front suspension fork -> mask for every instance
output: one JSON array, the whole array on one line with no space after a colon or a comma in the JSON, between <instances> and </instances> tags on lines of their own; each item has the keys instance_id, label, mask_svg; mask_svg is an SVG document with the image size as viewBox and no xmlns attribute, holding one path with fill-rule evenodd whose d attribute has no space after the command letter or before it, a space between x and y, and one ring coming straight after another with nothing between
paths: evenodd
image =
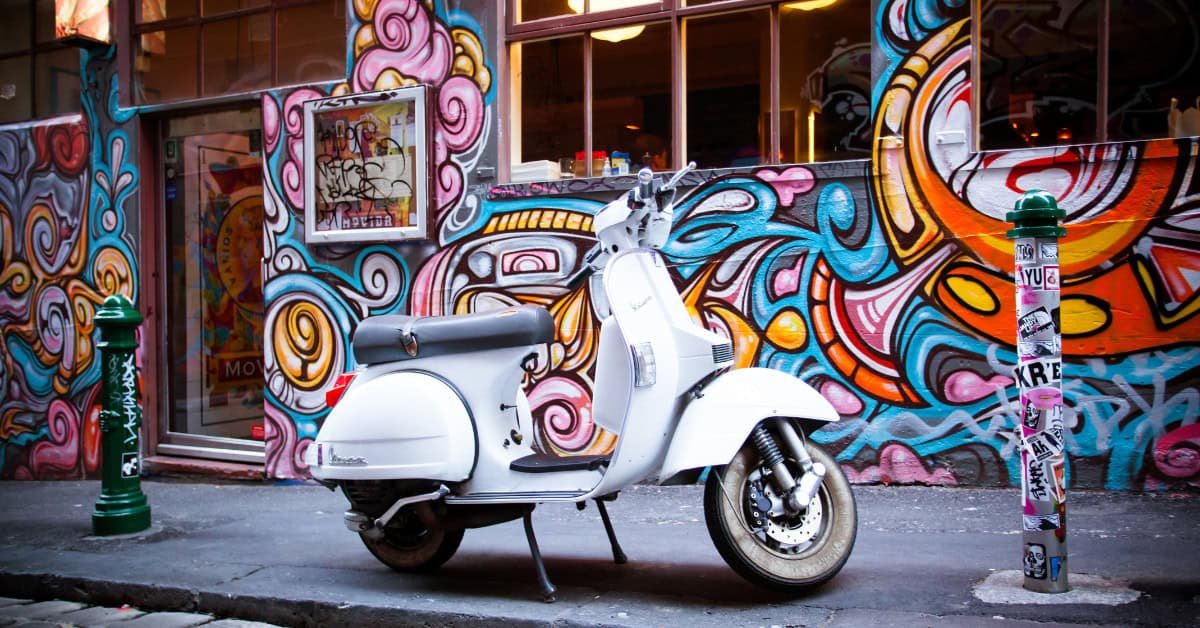
<instances>
[{"instance_id":1,"label":"front suspension fork","mask_svg":"<svg viewBox=\"0 0 1200 628\"><path fill-rule=\"evenodd\" d=\"M812 461L803 442L792 423L784 418L771 419L772 424L791 456L799 465L804 473L798 482L786 465L786 459L771 433L767 428L767 422L760 423L752 432L751 437L765 464L772 472L772 480L779 495L784 496L784 504L787 511L792 514L803 512L818 492L826 472L825 466L821 463Z\"/></svg>"}]
</instances>

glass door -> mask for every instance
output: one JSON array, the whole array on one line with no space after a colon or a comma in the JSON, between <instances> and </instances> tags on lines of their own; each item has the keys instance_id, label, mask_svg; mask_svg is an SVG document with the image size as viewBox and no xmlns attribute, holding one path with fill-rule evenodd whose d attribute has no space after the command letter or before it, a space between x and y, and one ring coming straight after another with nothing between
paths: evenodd
<instances>
[{"instance_id":1,"label":"glass door","mask_svg":"<svg viewBox=\"0 0 1200 628\"><path fill-rule=\"evenodd\" d=\"M166 120L160 149L165 239L166 359L165 380L170 400L162 418L166 429L158 449L160 453L261 463L264 413L263 338L264 307L261 272L263 215L261 116L258 108L240 110L177 117Z\"/></svg>"}]
</instances>

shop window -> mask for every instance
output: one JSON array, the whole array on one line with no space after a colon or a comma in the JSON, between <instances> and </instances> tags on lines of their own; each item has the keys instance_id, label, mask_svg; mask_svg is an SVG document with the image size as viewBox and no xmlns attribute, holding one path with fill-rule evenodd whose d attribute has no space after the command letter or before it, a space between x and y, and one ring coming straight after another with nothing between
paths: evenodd
<instances>
[{"instance_id":1,"label":"shop window","mask_svg":"<svg viewBox=\"0 0 1200 628\"><path fill-rule=\"evenodd\" d=\"M983 0L979 6L979 76L980 148L984 150L1168 137L1181 134L1176 123L1182 108L1197 106L1200 93L1200 27L1197 3L1192 0L1046 0L1039 2L1017 2L1013 0Z\"/></svg>"},{"instance_id":2,"label":"shop window","mask_svg":"<svg viewBox=\"0 0 1200 628\"><path fill-rule=\"evenodd\" d=\"M805 0L788 2L667 0L553 1L515 0L518 14L509 22L512 115L510 141L513 180L622 174L646 165L658 170L676 168L693 159L702 168L742 167L760 164L868 157L869 153L870 0Z\"/></svg>"},{"instance_id":3,"label":"shop window","mask_svg":"<svg viewBox=\"0 0 1200 628\"><path fill-rule=\"evenodd\" d=\"M55 41L54 28L54 0L0 0L0 14L5 18L0 23L0 124L78 113L80 109L80 56L78 51Z\"/></svg>"},{"instance_id":4,"label":"shop window","mask_svg":"<svg viewBox=\"0 0 1200 628\"><path fill-rule=\"evenodd\" d=\"M765 9L684 20L688 158L703 168L756 165L765 161L764 154L769 154L769 143L764 142L768 128L763 122L763 113L770 110L770 14Z\"/></svg>"},{"instance_id":5,"label":"shop window","mask_svg":"<svg viewBox=\"0 0 1200 628\"><path fill-rule=\"evenodd\" d=\"M592 123L593 148L609 159L609 174L636 171L635 166L647 165L657 170L668 168L672 121L670 62L670 26L666 23L645 25L637 36L626 40L610 41L593 38L592 47L593 106Z\"/></svg>"},{"instance_id":6,"label":"shop window","mask_svg":"<svg viewBox=\"0 0 1200 628\"><path fill-rule=\"evenodd\" d=\"M873 131L870 118L871 50L869 32L862 16L870 13L870 0L843 0L817 9L814 4L794 3L782 5L780 13L780 64L778 80L780 88L780 161L785 163L869 158Z\"/></svg>"},{"instance_id":7,"label":"shop window","mask_svg":"<svg viewBox=\"0 0 1200 628\"><path fill-rule=\"evenodd\" d=\"M135 104L147 104L260 90L276 86L334 80L345 78L346 14L345 0L141 0L134 16L133 32L137 42L133 65Z\"/></svg>"},{"instance_id":8,"label":"shop window","mask_svg":"<svg viewBox=\"0 0 1200 628\"><path fill-rule=\"evenodd\" d=\"M1193 0L1110 0L1109 62L1107 124L1108 140L1125 140L1200 135L1200 4ZM1184 110L1189 110L1189 120L1182 121Z\"/></svg>"},{"instance_id":9,"label":"shop window","mask_svg":"<svg viewBox=\"0 0 1200 628\"><path fill-rule=\"evenodd\" d=\"M527 22L552 18L580 15L607 14L602 17L610 17L615 12L632 10L637 11L648 8L657 9L663 4L661 0L515 0L515 22Z\"/></svg>"}]
</instances>

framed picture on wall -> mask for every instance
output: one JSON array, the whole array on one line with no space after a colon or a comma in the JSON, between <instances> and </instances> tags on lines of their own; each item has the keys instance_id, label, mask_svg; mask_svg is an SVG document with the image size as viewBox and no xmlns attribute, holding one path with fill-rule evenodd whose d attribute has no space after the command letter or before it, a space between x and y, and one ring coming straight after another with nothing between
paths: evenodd
<instances>
[{"instance_id":1,"label":"framed picture on wall","mask_svg":"<svg viewBox=\"0 0 1200 628\"><path fill-rule=\"evenodd\" d=\"M305 237L309 244L427 239L430 228L431 173L429 166L430 143L432 132L428 115L430 91L425 85L354 94L309 101L304 104Z\"/></svg>"}]
</instances>

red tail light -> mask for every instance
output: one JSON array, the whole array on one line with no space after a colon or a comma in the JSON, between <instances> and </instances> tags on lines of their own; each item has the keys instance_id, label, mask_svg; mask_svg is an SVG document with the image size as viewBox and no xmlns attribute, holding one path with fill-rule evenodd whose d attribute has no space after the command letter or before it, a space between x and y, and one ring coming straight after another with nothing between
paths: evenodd
<instances>
[{"instance_id":1,"label":"red tail light","mask_svg":"<svg viewBox=\"0 0 1200 628\"><path fill-rule=\"evenodd\" d=\"M331 408L335 406L357 375L356 371L341 373L336 379L333 385L325 392L326 398L327 406Z\"/></svg>"}]
</instances>

